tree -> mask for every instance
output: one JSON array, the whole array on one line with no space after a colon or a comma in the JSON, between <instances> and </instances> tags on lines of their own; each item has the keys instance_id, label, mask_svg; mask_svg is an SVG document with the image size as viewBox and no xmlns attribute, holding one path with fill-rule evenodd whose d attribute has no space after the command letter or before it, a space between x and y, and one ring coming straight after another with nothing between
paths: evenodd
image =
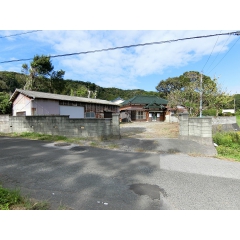
<instances>
[{"instance_id":1,"label":"tree","mask_svg":"<svg viewBox=\"0 0 240 240\"><path fill-rule=\"evenodd\" d=\"M54 67L51 62L50 57L43 55L41 56L38 55L34 56L33 60L30 64L30 68L27 64L22 64L22 72L28 75L24 89L29 90L40 90L42 84L40 84L44 82L47 83L43 80L48 80L47 82L49 89L50 92L54 93L58 92L60 93L63 87L63 82L61 82L65 73L63 70L58 71L54 71Z\"/></svg>"},{"instance_id":2,"label":"tree","mask_svg":"<svg viewBox=\"0 0 240 240\"><path fill-rule=\"evenodd\" d=\"M65 72L66 71L61 70L59 71L52 71L54 72L50 73L49 84L49 89L51 93L53 93L60 94L63 90L65 85L63 79Z\"/></svg>"},{"instance_id":3,"label":"tree","mask_svg":"<svg viewBox=\"0 0 240 240\"><path fill-rule=\"evenodd\" d=\"M198 116L200 112L200 90L201 92L200 83L201 75L199 72L195 72L191 71L185 73L179 77L180 82L185 83L175 90L171 91L167 96L169 103L168 103L170 107L175 107L178 105L184 106L188 109L190 116ZM222 90L218 83L216 79L212 80L209 76L202 75L202 103L203 109L209 109L214 108L217 110L216 113L218 115L219 110L222 109L223 105L231 101L231 96Z\"/></svg>"},{"instance_id":4,"label":"tree","mask_svg":"<svg viewBox=\"0 0 240 240\"><path fill-rule=\"evenodd\" d=\"M156 90L159 91L161 97L165 97L173 91L182 89L190 81L187 81L187 79L180 76L181 77L177 77L169 78L165 80L160 81L158 85L156 86Z\"/></svg>"},{"instance_id":5,"label":"tree","mask_svg":"<svg viewBox=\"0 0 240 240\"><path fill-rule=\"evenodd\" d=\"M217 87L216 87L214 92L212 92L211 96L209 98L208 105L208 109L216 109L216 115L217 117L220 111L221 110L227 106L229 106L229 103L233 101L233 96L232 96L225 91L223 91L219 83L218 85L216 78L215 80Z\"/></svg>"},{"instance_id":6,"label":"tree","mask_svg":"<svg viewBox=\"0 0 240 240\"><path fill-rule=\"evenodd\" d=\"M6 91L8 87L6 83L2 80L0 80L0 91Z\"/></svg>"},{"instance_id":7,"label":"tree","mask_svg":"<svg viewBox=\"0 0 240 240\"><path fill-rule=\"evenodd\" d=\"M8 93L0 92L0 114L11 114L11 105L12 107L10 100L9 102L10 95Z\"/></svg>"},{"instance_id":8,"label":"tree","mask_svg":"<svg viewBox=\"0 0 240 240\"><path fill-rule=\"evenodd\" d=\"M9 92L11 93L15 91L15 89L20 87L21 85L20 81L21 81L22 74L14 73L16 72L12 72L2 71L4 72L0 72L0 91L5 92Z\"/></svg>"}]
</instances>

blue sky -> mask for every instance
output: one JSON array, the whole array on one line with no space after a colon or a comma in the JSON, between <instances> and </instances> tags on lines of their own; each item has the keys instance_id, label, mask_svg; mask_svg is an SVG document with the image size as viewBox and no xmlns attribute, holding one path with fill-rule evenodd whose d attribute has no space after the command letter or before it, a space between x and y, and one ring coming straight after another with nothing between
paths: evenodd
<instances>
[{"instance_id":1,"label":"blue sky","mask_svg":"<svg viewBox=\"0 0 240 240\"><path fill-rule=\"evenodd\" d=\"M121 49L112 51L71 56L65 57L53 58L52 62L56 70L64 69L65 73L65 79L69 79L93 82L103 87L115 87L125 89L143 89L149 91L154 91L160 80L164 80L170 77L178 76L187 71L198 71L213 78L215 75L224 90L240 93L240 70L239 66L240 60L240 36L225 36L197 39L140 47L136 47L129 49ZM0 61L31 58L36 54L53 55L72 53L128 45L141 43L161 41L228 32L232 32L232 30L226 30L204 31L196 30L192 31L188 30L183 31L179 30L151 30L144 31L140 30L136 31L129 30L125 31L118 30L108 31L69 30L65 31L57 30L53 31L47 30L12 37L0 38L1 50ZM22 63L29 63L29 61L17 62L0 64L0 70L20 72ZM27 32L26 30L11 31L7 30L0 31L0 36L7 36L20 33Z\"/></svg>"},{"instance_id":2,"label":"blue sky","mask_svg":"<svg viewBox=\"0 0 240 240\"><path fill-rule=\"evenodd\" d=\"M141 47L89 54L55 58L51 59L56 71L61 69L65 71L65 79L88 81L93 82L103 87L115 87L125 89L142 89L153 92L159 82L168 78L179 76L187 71L201 71L212 78L217 77L222 89L233 94L240 93L240 41L238 36L221 36L215 37L189 40ZM44 23L25 9L28 19L23 12L18 13L20 23L8 24L0 26L0 62L10 60L30 58L37 54L52 55L64 54L108 48L141 43L161 41L190 37L228 32L239 31L231 27L226 29L226 21L220 22L217 18L218 25L211 25L212 21L203 22L200 27L205 30L198 30L199 24L191 25L191 13L188 12L187 19L182 18L185 14L173 12L178 21L166 24L166 17L162 11L158 22L164 21L164 25L159 26L156 30L156 23L146 21L141 19L136 25L132 24L130 12L125 10L124 15L125 22L118 19L111 19L111 24L106 24L106 20L103 16L110 14L108 10L97 15L94 11L97 21L84 21L87 16L82 12L77 16L82 18L77 20L69 13L65 18L69 19L68 24L56 13ZM21 72L21 64L31 62L29 61L17 62L0 64L0 71L10 71ZM1 38L1 37L24 32L33 30L43 30L38 32L12 37ZM66 11L65 6L60 5L59 11ZM225 11L225 7L223 6L217 11ZM139 10L144 11L146 7L142 6ZM151 15L147 14L147 19L151 19ZM57 20L53 24L49 19ZM33 15L36 21L31 22ZM155 9L151 8L153 14ZM143 30L149 28L154 30ZM84 7L92 6L90 4Z\"/></svg>"}]
</instances>

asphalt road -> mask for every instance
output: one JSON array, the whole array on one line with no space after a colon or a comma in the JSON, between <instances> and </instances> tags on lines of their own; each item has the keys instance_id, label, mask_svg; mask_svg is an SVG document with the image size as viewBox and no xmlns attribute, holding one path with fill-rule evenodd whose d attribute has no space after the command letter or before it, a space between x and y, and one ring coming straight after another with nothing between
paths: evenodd
<instances>
[{"instance_id":1,"label":"asphalt road","mask_svg":"<svg viewBox=\"0 0 240 240\"><path fill-rule=\"evenodd\" d=\"M73 145L67 146L56 146L52 143L41 141L27 140L16 138L0 137L0 182L4 187L19 188L23 194L41 200L47 200L51 205L51 209L57 209L62 208L78 210L84 209L105 210L127 210L192 209L240 209L240 163L221 160L215 158L191 157L185 154L167 154L126 152Z\"/></svg>"}]
</instances>

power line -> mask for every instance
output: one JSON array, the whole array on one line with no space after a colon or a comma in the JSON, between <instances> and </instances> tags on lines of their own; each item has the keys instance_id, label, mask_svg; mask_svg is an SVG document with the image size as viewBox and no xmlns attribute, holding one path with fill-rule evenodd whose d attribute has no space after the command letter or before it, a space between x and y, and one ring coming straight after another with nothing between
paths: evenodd
<instances>
[{"instance_id":1,"label":"power line","mask_svg":"<svg viewBox=\"0 0 240 240\"><path fill-rule=\"evenodd\" d=\"M120 49L136 47L143 46L160 44L169 43L186 40L197 39L211 37L223 35L240 35L240 31L235 31L237 32L232 32L216 34L200 36L185 38L170 40L164 41L154 42L139 44L130 45L118 47L108 48L106 49L94 50L83 52L74 53L66 54L53 55L52 57L51 55L48 57L53 58L69 56L84 54L95 53L99 52L110 51ZM33 58L27 58L29 59L24 59L12 60L0 62L1 63L8 63L13 62L26 61L33 60Z\"/></svg>"},{"instance_id":2,"label":"power line","mask_svg":"<svg viewBox=\"0 0 240 240\"><path fill-rule=\"evenodd\" d=\"M231 36L230 34L228 38L226 41L225 41L221 49L216 56L212 62L209 66L207 70L206 72L208 72L208 69L210 69L210 68L217 58L219 54L225 46Z\"/></svg>"},{"instance_id":3,"label":"power line","mask_svg":"<svg viewBox=\"0 0 240 240\"><path fill-rule=\"evenodd\" d=\"M41 31L43 30L32 30L34 31L30 31L22 33L16 34L5 36L1 36L0 38L4 38L16 36L27 34Z\"/></svg>"},{"instance_id":4,"label":"power line","mask_svg":"<svg viewBox=\"0 0 240 240\"><path fill-rule=\"evenodd\" d=\"M216 68L224 58L235 45L239 40L240 39L239 37L228 51L222 58L215 66L214 68L213 67L211 71L209 71L209 73L215 68Z\"/></svg>"},{"instance_id":5,"label":"power line","mask_svg":"<svg viewBox=\"0 0 240 240\"><path fill-rule=\"evenodd\" d=\"M212 50L211 53L208 58L204 66L203 65L202 71L203 73L204 68L208 62L216 45L218 41L219 37L219 35ZM220 32L221 34L221 31Z\"/></svg>"}]
</instances>

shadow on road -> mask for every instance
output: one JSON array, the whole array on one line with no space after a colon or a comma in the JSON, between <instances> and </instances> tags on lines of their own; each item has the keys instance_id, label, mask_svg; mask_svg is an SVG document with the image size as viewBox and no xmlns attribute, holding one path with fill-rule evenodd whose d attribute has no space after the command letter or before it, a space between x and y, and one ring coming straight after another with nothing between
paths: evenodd
<instances>
[{"instance_id":1,"label":"shadow on road","mask_svg":"<svg viewBox=\"0 0 240 240\"><path fill-rule=\"evenodd\" d=\"M1 153L0 162L0 181L3 186L14 188L20 188L23 193L40 200L46 200L50 202L52 209L57 209L61 205L69 207L73 209L160 209L160 203L159 199L152 199L150 185L156 185L156 181L159 177L159 158L158 154L124 152L107 150L90 147L85 147L85 151L76 151L51 147L44 147L48 142L28 140L13 138L0 137L0 149ZM148 184L141 195L135 193L130 187L133 184ZM156 192L156 189L151 190Z\"/></svg>"}]
</instances>

